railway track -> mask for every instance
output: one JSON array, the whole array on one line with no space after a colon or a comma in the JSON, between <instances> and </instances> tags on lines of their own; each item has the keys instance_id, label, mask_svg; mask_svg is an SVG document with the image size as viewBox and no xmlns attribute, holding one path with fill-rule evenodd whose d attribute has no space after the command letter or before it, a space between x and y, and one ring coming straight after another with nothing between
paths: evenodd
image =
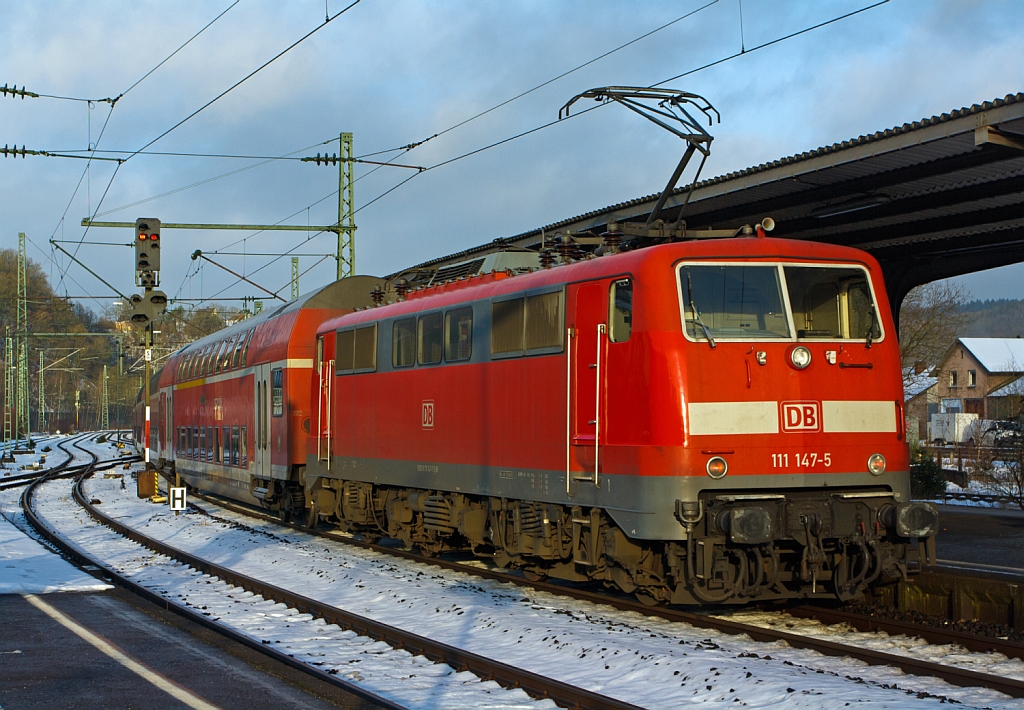
<instances>
[{"instance_id":1,"label":"railway track","mask_svg":"<svg viewBox=\"0 0 1024 710\"><path fill-rule=\"evenodd\" d=\"M629 598L541 581L533 581L495 569L488 569L406 551L292 523L283 523L279 518L239 505L192 492L192 497L199 497L231 511L334 541L450 570L612 607L617 609L735 635L744 634L757 641L768 642L782 641L795 648L808 649L830 656L855 658L871 665L894 666L910 674L936 677L960 687L985 687L1015 697L1024 697L1024 681L1008 678L874 650L668 607L653 607ZM825 624L845 623L860 631L881 631L891 634L918 637L932 644L955 644L976 652L996 651L1012 658L1024 658L1024 644L986 636L980 636L922 625L806 605L786 610L799 618L815 618ZM195 509L216 519L216 515L194 504Z\"/></svg>"},{"instance_id":2,"label":"railway track","mask_svg":"<svg viewBox=\"0 0 1024 710\"><path fill-rule=\"evenodd\" d=\"M156 552L233 586L268 600L278 602L342 628L437 662L446 664L458 671L470 671L484 680L492 680L506 688L519 688L536 699L549 699L561 707L603 710L639 710L637 706L503 663L342 610L234 571L172 547L129 528L110 518L94 506L82 490L82 484L96 469L98 463L94 454L88 452L94 461L80 472L73 488L73 498L93 519L117 533ZM103 569L104 577L148 599L288 664L387 708L402 707L342 679L297 660L265 644L218 624L199 612L165 598L134 582L62 537L43 523L32 509L32 497L38 485L57 476L49 476L32 481L21 498L26 517L40 534L81 565Z\"/></svg>"},{"instance_id":3,"label":"railway track","mask_svg":"<svg viewBox=\"0 0 1024 710\"><path fill-rule=\"evenodd\" d=\"M67 458L59 464L38 470L0 478L0 491L28 485L41 477L58 478L72 477L81 473L90 468L95 472L107 470L125 464L130 464L140 461L141 457L137 455L127 455L102 463L92 462L84 464L71 465L75 458L74 454L66 449L64 445L69 443L74 445L94 437L86 434L75 438L62 441L57 443L57 448L67 454Z\"/></svg>"}]
</instances>

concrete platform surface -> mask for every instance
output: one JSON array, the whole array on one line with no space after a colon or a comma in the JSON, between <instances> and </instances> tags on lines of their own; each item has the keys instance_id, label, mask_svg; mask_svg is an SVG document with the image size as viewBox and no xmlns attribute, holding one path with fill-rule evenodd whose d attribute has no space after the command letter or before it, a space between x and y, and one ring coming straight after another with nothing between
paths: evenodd
<instances>
[{"instance_id":1,"label":"concrete platform surface","mask_svg":"<svg viewBox=\"0 0 1024 710\"><path fill-rule=\"evenodd\" d=\"M33 595L0 595L0 706L5 710L64 708L71 710L157 708L165 709L284 710L376 707L335 687L276 661L119 589L110 592Z\"/></svg>"},{"instance_id":2,"label":"concrete platform surface","mask_svg":"<svg viewBox=\"0 0 1024 710\"><path fill-rule=\"evenodd\" d=\"M938 560L946 560L1005 568L1014 568L1024 570L1024 511L978 508L963 506L939 506L939 533L936 539Z\"/></svg>"}]
</instances>

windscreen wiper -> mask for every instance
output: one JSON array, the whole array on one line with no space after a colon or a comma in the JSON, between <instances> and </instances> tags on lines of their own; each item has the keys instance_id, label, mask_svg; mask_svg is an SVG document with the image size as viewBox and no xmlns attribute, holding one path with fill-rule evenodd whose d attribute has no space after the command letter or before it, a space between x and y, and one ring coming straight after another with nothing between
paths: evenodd
<instances>
[{"instance_id":1,"label":"windscreen wiper","mask_svg":"<svg viewBox=\"0 0 1024 710\"><path fill-rule=\"evenodd\" d=\"M876 308L872 302L869 317L868 331L867 329L865 344L867 349L871 348L873 340L873 333L876 322Z\"/></svg>"},{"instance_id":2,"label":"windscreen wiper","mask_svg":"<svg viewBox=\"0 0 1024 710\"><path fill-rule=\"evenodd\" d=\"M690 273L687 270L687 283L688 299L694 319L701 327L711 349L716 348L716 344L711 334L710 330L703 321L693 299L692 292L692 282Z\"/></svg>"}]
</instances>

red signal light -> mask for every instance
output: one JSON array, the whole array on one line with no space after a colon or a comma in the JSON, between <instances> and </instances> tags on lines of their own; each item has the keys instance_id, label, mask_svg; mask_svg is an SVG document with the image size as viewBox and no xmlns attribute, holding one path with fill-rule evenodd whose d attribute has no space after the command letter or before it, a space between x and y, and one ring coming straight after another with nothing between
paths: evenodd
<instances>
[{"instance_id":1,"label":"red signal light","mask_svg":"<svg viewBox=\"0 0 1024 710\"><path fill-rule=\"evenodd\" d=\"M154 233L150 235L150 239L154 241L158 240L159 236L158 234Z\"/></svg>"}]
</instances>

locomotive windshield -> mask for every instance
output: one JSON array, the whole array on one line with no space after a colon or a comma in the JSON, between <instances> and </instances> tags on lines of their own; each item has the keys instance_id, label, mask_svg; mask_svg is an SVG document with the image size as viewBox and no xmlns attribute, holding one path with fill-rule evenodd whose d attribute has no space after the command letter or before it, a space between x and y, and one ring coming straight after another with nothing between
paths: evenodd
<instances>
[{"instance_id":1,"label":"locomotive windshield","mask_svg":"<svg viewBox=\"0 0 1024 710\"><path fill-rule=\"evenodd\" d=\"M679 267L679 284L684 326L687 336L695 340L706 340L713 346L715 339L806 339L845 339L876 340L881 337L881 329L866 270L856 267L836 266L755 264L684 264Z\"/></svg>"},{"instance_id":2,"label":"locomotive windshield","mask_svg":"<svg viewBox=\"0 0 1024 710\"><path fill-rule=\"evenodd\" d=\"M784 273L798 338L855 339L879 339L880 327L868 285L866 272L858 268L802 266L784 266Z\"/></svg>"},{"instance_id":3,"label":"locomotive windshield","mask_svg":"<svg viewBox=\"0 0 1024 710\"><path fill-rule=\"evenodd\" d=\"M680 272L685 327L688 335L695 339L736 338L790 338L790 329L784 306L778 268L773 265L738 265L682 265Z\"/></svg>"}]
</instances>

